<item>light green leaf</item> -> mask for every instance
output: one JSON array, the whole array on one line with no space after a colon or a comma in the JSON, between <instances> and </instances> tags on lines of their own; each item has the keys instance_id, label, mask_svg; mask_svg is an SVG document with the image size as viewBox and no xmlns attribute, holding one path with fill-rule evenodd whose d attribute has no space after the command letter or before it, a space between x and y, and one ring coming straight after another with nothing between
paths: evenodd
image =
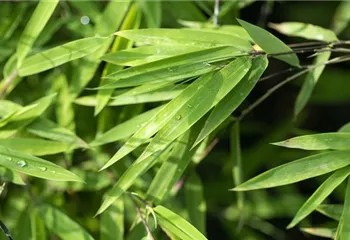
<instances>
[{"instance_id":1,"label":"light green leaf","mask_svg":"<svg viewBox=\"0 0 350 240\"><path fill-rule=\"evenodd\" d=\"M81 181L76 175L61 167L48 161L20 152L7 148L0 146L0 165L15 171L32 176L46 179L50 180L63 181Z\"/></svg>"},{"instance_id":2,"label":"light green leaf","mask_svg":"<svg viewBox=\"0 0 350 240\"><path fill-rule=\"evenodd\" d=\"M24 59L30 51L35 41L45 26L54 11L56 7L60 0L51 0L49 1L40 1L28 22L22 34L18 43L16 52L17 58L17 66L20 67Z\"/></svg>"},{"instance_id":3,"label":"light green leaf","mask_svg":"<svg viewBox=\"0 0 350 240\"><path fill-rule=\"evenodd\" d=\"M141 8L143 12L147 27L148 28L157 28L161 26L162 14L162 10L161 1L139 1L138 4L140 4Z\"/></svg>"},{"instance_id":4,"label":"light green leaf","mask_svg":"<svg viewBox=\"0 0 350 240\"><path fill-rule=\"evenodd\" d=\"M325 150L329 149L340 150L350 150L350 133L343 133L337 132L339 133L325 133L301 136L285 140L280 142L272 143L273 144L279 146L290 148L295 148L307 150Z\"/></svg>"},{"instance_id":5,"label":"light green leaf","mask_svg":"<svg viewBox=\"0 0 350 240\"><path fill-rule=\"evenodd\" d=\"M110 89L135 86L148 83L156 83L173 82L192 77L199 76L212 71L218 67L210 63L233 57L241 54L231 47L217 47L175 56L167 58L122 70L118 72L109 75L105 77L108 81L107 85L102 85L97 89Z\"/></svg>"},{"instance_id":6,"label":"light green leaf","mask_svg":"<svg viewBox=\"0 0 350 240\"><path fill-rule=\"evenodd\" d=\"M155 207L154 210L156 214L159 224L165 231L169 232L174 235L178 238L184 240L203 240L207 239L204 235L197 230L197 229L184 219L178 215L168 209L164 207L159 205L159 206Z\"/></svg>"},{"instance_id":7,"label":"light green leaf","mask_svg":"<svg viewBox=\"0 0 350 240\"><path fill-rule=\"evenodd\" d=\"M255 177L236 187L231 190L238 191L245 191L257 189L277 187L297 182L314 177L325 174L349 165L350 151L333 151L335 152L330 152L318 154L303 158L280 166L272 169Z\"/></svg>"},{"instance_id":8,"label":"light green leaf","mask_svg":"<svg viewBox=\"0 0 350 240\"><path fill-rule=\"evenodd\" d=\"M73 240L71 239L80 240L94 240L94 238L85 230L77 223L71 219L65 214L59 210L47 204L40 204L38 208L39 213L43 220L45 225L50 231L58 236L63 240Z\"/></svg>"},{"instance_id":9,"label":"light green leaf","mask_svg":"<svg viewBox=\"0 0 350 240\"><path fill-rule=\"evenodd\" d=\"M294 217L292 221L287 227L287 228L291 228L293 227L306 217L313 211L332 193L334 189L338 186L347 178L350 173L350 167L346 167L346 168L338 170L329 177L312 195L303 205L298 211L297 213Z\"/></svg>"},{"instance_id":10,"label":"light green leaf","mask_svg":"<svg viewBox=\"0 0 350 240\"><path fill-rule=\"evenodd\" d=\"M302 228L301 230L306 233L316 236L327 238L334 239L336 233L336 229L324 228Z\"/></svg>"},{"instance_id":11,"label":"light green leaf","mask_svg":"<svg viewBox=\"0 0 350 240\"><path fill-rule=\"evenodd\" d=\"M147 29L129 30L117 32L115 34L137 42L138 44L147 45L159 45L172 46L176 45L191 46L195 46L204 48L224 46L233 46L236 50L247 51L251 51L251 46L249 41L243 39L232 35L219 32L214 32L202 31L198 29L151 29Z\"/></svg>"},{"instance_id":12,"label":"light green leaf","mask_svg":"<svg viewBox=\"0 0 350 240\"><path fill-rule=\"evenodd\" d=\"M20 174L15 171L13 171L10 169L4 167L0 167L0 181L3 182L11 182L15 184L21 185L25 185L25 183L22 179L20 175Z\"/></svg>"},{"instance_id":13,"label":"light green leaf","mask_svg":"<svg viewBox=\"0 0 350 240\"><path fill-rule=\"evenodd\" d=\"M289 54L274 56L274 57L289 64L293 66L300 67L298 58L296 54L292 52L292 49L285 44L283 42L267 31L259 27L242 20L238 19L237 20L240 24L248 33L257 45L258 45L268 54L291 53Z\"/></svg>"},{"instance_id":14,"label":"light green leaf","mask_svg":"<svg viewBox=\"0 0 350 240\"><path fill-rule=\"evenodd\" d=\"M242 57L234 60L227 66L220 71L215 73L210 73L202 76L186 88L183 92L170 102L155 116L151 119L131 137L117 153L101 168L105 169L132 151L144 142L162 128L162 132L159 133L145 151L146 154L142 158L164 148L167 145L174 140L188 129L223 98L244 76L248 71L251 65L249 57Z\"/></svg>"},{"instance_id":15,"label":"light green leaf","mask_svg":"<svg viewBox=\"0 0 350 240\"><path fill-rule=\"evenodd\" d=\"M331 52L323 52L316 56L316 57L313 62L313 65L317 67L308 72L305 78L304 82L300 91L297 97L296 102L294 108L294 115L297 116L303 109L306 105L311 96L312 93L314 88L318 81L325 67L324 62L328 61L331 55Z\"/></svg>"},{"instance_id":16,"label":"light green leaf","mask_svg":"<svg viewBox=\"0 0 350 240\"><path fill-rule=\"evenodd\" d=\"M123 240L124 238L124 203L123 199L117 199L111 206L111 207L104 212L101 216L100 231L100 239L103 240Z\"/></svg>"},{"instance_id":17,"label":"light green leaf","mask_svg":"<svg viewBox=\"0 0 350 240\"><path fill-rule=\"evenodd\" d=\"M189 214L189 219L193 226L197 228L199 231L205 235L206 231L206 202L204 197L203 186L202 182L197 174L192 174L187 180L185 184L185 197L187 210Z\"/></svg>"},{"instance_id":18,"label":"light green leaf","mask_svg":"<svg viewBox=\"0 0 350 240\"><path fill-rule=\"evenodd\" d=\"M346 1L342 2L340 2L336 10L333 20L331 29L337 34L340 34L348 25L350 21L350 13L349 15L350 9L350 2Z\"/></svg>"},{"instance_id":19,"label":"light green leaf","mask_svg":"<svg viewBox=\"0 0 350 240\"><path fill-rule=\"evenodd\" d=\"M315 25L298 22L282 22L284 23L276 24L270 23L269 26L270 27L274 29L287 36L300 37L311 40L317 40L326 42L330 42L337 41L338 39L334 32L328 29L323 28Z\"/></svg>"},{"instance_id":20,"label":"light green leaf","mask_svg":"<svg viewBox=\"0 0 350 240\"><path fill-rule=\"evenodd\" d=\"M37 156L41 156L46 155L55 154L67 151L71 148L68 144L60 142L50 141L40 139L32 138L9 138L5 139L0 139L0 146L13 149L17 151L21 151L21 152Z\"/></svg>"},{"instance_id":21,"label":"light green leaf","mask_svg":"<svg viewBox=\"0 0 350 240\"><path fill-rule=\"evenodd\" d=\"M252 59L252 66L249 71L239 83L217 104L209 116L201 132L198 137L194 146L199 143L219 126L226 118L230 116L235 109L241 104L248 95L255 85L267 67L268 63L266 56L260 56Z\"/></svg>"},{"instance_id":22,"label":"light green leaf","mask_svg":"<svg viewBox=\"0 0 350 240\"><path fill-rule=\"evenodd\" d=\"M19 69L19 75L23 77L34 74L56 67L65 63L85 56L91 54L100 48L109 38L107 37L90 37L70 42L59 46L36 54L25 59L23 63Z\"/></svg>"},{"instance_id":23,"label":"light green leaf","mask_svg":"<svg viewBox=\"0 0 350 240\"><path fill-rule=\"evenodd\" d=\"M341 127L338 131L339 132L350 133L350 122L346 124Z\"/></svg>"},{"instance_id":24,"label":"light green leaf","mask_svg":"<svg viewBox=\"0 0 350 240\"><path fill-rule=\"evenodd\" d=\"M316 210L322 214L335 220L340 221L343 210L343 205L337 204L321 204Z\"/></svg>"},{"instance_id":25,"label":"light green leaf","mask_svg":"<svg viewBox=\"0 0 350 240\"><path fill-rule=\"evenodd\" d=\"M97 146L112 142L113 142L124 139L130 136L136 132L139 129L151 118L159 112L163 106L161 106L146 112L134 117L133 118L122 123L112 128L106 132L100 135L89 144L92 146Z\"/></svg>"},{"instance_id":26,"label":"light green leaf","mask_svg":"<svg viewBox=\"0 0 350 240\"><path fill-rule=\"evenodd\" d=\"M340 239L350 239L350 178L348 177L347 187L346 189L344 205L341 220L342 218L343 223L340 232Z\"/></svg>"}]
</instances>

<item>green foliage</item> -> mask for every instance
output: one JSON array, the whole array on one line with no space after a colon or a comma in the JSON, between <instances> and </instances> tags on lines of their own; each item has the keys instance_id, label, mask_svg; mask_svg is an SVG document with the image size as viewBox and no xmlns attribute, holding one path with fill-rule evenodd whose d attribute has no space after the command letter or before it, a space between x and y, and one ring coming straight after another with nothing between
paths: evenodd
<instances>
[{"instance_id":1,"label":"green foliage","mask_svg":"<svg viewBox=\"0 0 350 240\"><path fill-rule=\"evenodd\" d=\"M0 9L0 69L2 73L0 84L0 227L5 234L0 233L0 239L39 239L87 240L138 239L258 239L301 239L300 230L308 234L335 239L349 239L350 193L350 122L339 129L340 115L344 118L346 110L333 107L349 102L348 77L348 69L338 70L349 61L349 4L344 2L327 10L330 28L325 28L325 22L308 20L310 12L297 14L286 7L287 22L266 24L284 37L264 29L266 19L274 17L274 2L263 3L264 10L257 12L259 22L239 20L242 8L253 12L254 1L86 1L52 1L33 2L4 2ZM313 109L324 105L331 109L331 120L317 115L309 121ZM317 226L308 218L315 210L329 218ZM292 89L298 89L300 82L288 83L306 73L298 93L283 92L280 88L286 84ZM327 130L311 125L318 121L327 121ZM313 187L299 188L303 183L287 186L308 179ZM304 189L316 191L306 199ZM280 218L291 220L288 226L282 225ZM272 193L263 189L282 186ZM279 83L265 80L283 77ZM301 229L285 231L299 224ZM331 204L334 199L345 204ZM277 91L276 98L268 98ZM346 188L341 187L347 178Z\"/></svg>"}]
</instances>

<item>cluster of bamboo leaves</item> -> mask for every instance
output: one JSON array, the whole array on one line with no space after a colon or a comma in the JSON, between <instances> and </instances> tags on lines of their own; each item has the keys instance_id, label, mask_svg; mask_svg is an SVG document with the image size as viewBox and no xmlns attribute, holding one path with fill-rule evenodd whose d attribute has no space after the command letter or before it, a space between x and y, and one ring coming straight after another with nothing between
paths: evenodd
<instances>
[{"instance_id":1,"label":"cluster of bamboo leaves","mask_svg":"<svg viewBox=\"0 0 350 240\"><path fill-rule=\"evenodd\" d=\"M173 239L206 239L205 217L206 207L202 183L194 168L206 157L208 149L220 130L232 125L233 177L238 199L238 209L244 211L244 196L241 191L275 187L334 172L302 206L288 227L293 227L315 210L339 221L338 229L317 229L317 235L321 232L332 238L349 239L350 184L347 190L344 206L320 204L350 175L349 126L345 126L339 132L302 136L275 143L279 146L309 150L326 151L279 166L243 183L241 174L242 162L239 143L240 127L239 121L231 115L249 95L268 66L270 57L284 62L296 69L304 69L306 76L295 104L294 114L296 118L307 103L320 75L330 60L331 51L318 52L311 67L302 67L294 50L264 29L239 19L236 25L214 26L201 12L210 11L210 5L183 1L182 7L199 15L191 21L176 20L184 27L172 28L160 28L162 2L132 1L113 1L104 3L100 10L94 2L61 2L53 0L9 5L8 10L17 13L1 29L3 48L0 61L3 65L3 79L0 83L0 172L1 182L27 186L15 192L5 209L6 222L16 239L46 239L53 234L63 239L94 239L90 233L57 207L65 202L63 191L74 199L74 193L82 191L104 192L100 205L84 203L99 216L90 221L99 221L99 239L158 239L169 237ZM335 15L340 19L330 30L313 25L297 22L274 23L272 27L283 34L326 43L322 50L331 49L338 40L337 35L348 25L350 4L343 2ZM93 110L95 130L85 133L84 118L78 126L76 106L86 106ZM76 39L53 46L49 44L52 36L63 26L70 29ZM15 94L25 80L43 88L29 98ZM67 9L72 9L90 17L93 24L82 27L79 19ZM181 201L177 195L183 184L185 191L186 212L180 209ZM223 5L220 17L224 17L225 9L246 7L241 3L227 3ZM49 180L46 187L28 176ZM59 9L61 14L59 20L49 21ZM109 124L115 110L119 111L114 124ZM76 159L77 152L83 156L87 151L89 159ZM29 10L30 15L24 23L21 16ZM124 226L124 222L131 224L130 231ZM24 226L21 230L14 226Z\"/></svg>"}]
</instances>

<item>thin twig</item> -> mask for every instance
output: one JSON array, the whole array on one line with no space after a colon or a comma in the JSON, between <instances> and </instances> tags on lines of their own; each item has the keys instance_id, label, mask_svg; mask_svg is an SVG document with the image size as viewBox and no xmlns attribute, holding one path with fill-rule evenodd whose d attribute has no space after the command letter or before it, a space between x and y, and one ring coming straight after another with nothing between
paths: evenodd
<instances>
[{"instance_id":1,"label":"thin twig","mask_svg":"<svg viewBox=\"0 0 350 240\"><path fill-rule=\"evenodd\" d=\"M8 238L9 240L13 240L13 238L10 232L4 223L0 220L0 229L2 229L5 234Z\"/></svg>"},{"instance_id":2,"label":"thin twig","mask_svg":"<svg viewBox=\"0 0 350 240\"><path fill-rule=\"evenodd\" d=\"M220 0L215 0L214 13L213 19L213 23L216 27L218 24L219 20L220 4Z\"/></svg>"},{"instance_id":3,"label":"thin twig","mask_svg":"<svg viewBox=\"0 0 350 240\"><path fill-rule=\"evenodd\" d=\"M15 72L12 72L10 76L6 79L3 87L0 91L0 98L4 98L3 97L5 94L7 90L11 84L15 79L16 78L18 73L16 72L18 71L13 71Z\"/></svg>"},{"instance_id":4,"label":"thin twig","mask_svg":"<svg viewBox=\"0 0 350 240\"><path fill-rule=\"evenodd\" d=\"M148 235L151 240L155 240L155 239L146 221L143 216L141 211L136 202L133 198L133 195L130 195L130 198L142 222Z\"/></svg>"}]
</instances>

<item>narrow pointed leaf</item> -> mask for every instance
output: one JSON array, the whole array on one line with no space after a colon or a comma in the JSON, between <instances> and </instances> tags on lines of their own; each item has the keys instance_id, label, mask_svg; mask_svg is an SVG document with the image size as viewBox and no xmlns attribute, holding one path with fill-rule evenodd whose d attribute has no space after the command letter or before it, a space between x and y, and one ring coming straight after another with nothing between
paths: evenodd
<instances>
[{"instance_id":1,"label":"narrow pointed leaf","mask_svg":"<svg viewBox=\"0 0 350 240\"><path fill-rule=\"evenodd\" d=\"M236 187L231 190L238 191L245 191L257 189L277 187L297 182L331 172L338 169L349 165L350 151L333 151L335 152L330 152L318 154L303 158L280 166L272 169L255 177Z\"/></svg>"},{"instance_id":2,"label":"narrow pointed leaf","mask_svg":"<svg viewBox=\"0 0 350 240\"><path fill-rule=\"evenodd\" d=\"M337 204L321 204L316 210L322 214L335 220L340 221L343 210L343 205Z\"/></svg>"},{"instance_id":3,"label":"narrow pointed leaf","mask_svg":"<svg viewBox=\"0 0 350 240\"><path fill-rule=\"evenodd\" d=\"M267 58L264 56L260 56L252 59L252 66L249 71L239 83L217 104L209 116L201 132L198 137L194 146L200 142L218 127L226 118L230 116L235 109L241 104L248 95L255 85L265 70L268 64Z\"/></svg>"},{"instance_id":4,"label":"narrow pointed leaf","mask_svg":"<svg viewBox=\"0 0 350 240\"><path fill-rule=\"evenodd\" d=\"M298 22L282 22L284 23L276 24L269 24L269 28L270 27L278 31L283 34L288 35L286 36L301 37L307 39L313 40L317 40L327 42L337 41L338 39L333 31L315 25Z\"/></svg>"},{"instance_id":5,"label":"narrow pointed leaf","mask_svg":"<svg viewBox=\"0 0 350 240\"><path fill-rule=\"evenodd\" d=\"M334 239L336 231L336 229L324 228L302 228L301 230L304 232L312 235L321 237L326 238Z\"/></svg>"},{"instance_id":6,"label":"narrow pointed leaf","mask_svg":"<svg viewBox=\"0 0 350 240\"><path fill-rule=\"evenodd\" d=\"M54 11L56 7L60 0L52 0L50 1L40 1L37 6L27 24L22 34L18 43L16 52L18 64L20 67L23 60L31 50L32 47L35 41L45 26Z\"/></svg>"},{"instance_id":7,"label":"narrow pointed leaf","mask_svg":"<svg viewBox=\"0 0 350 240\"><path fill-rule=\"evenodd\" d=\"M158 28L161 26L162 14L162 10L161 1L141 1L137 3L140 4L142 11L143 9L144 16L147 26L147 28Z\"/></svg>"},{"instance_id":8,"label":"narrow pointed leaf","mask_svg":"<svg viewBox=\"0 0 350 240\"><path fill-rule=\"evenodd\" d=\"M337 8L333 19L332 26L333 31L337 34L339 34L347 27L350 22L350 13L349 15L350 9L350 2L346 1L342 2L340 2Z\"/></svg>"},{"instance_id":9,"label":"narrow pointed leaf","mask_svg":"<svg viewBox=\"0 0 350 240\"><path fill-rule=\"evenodd\" d=\"M344 204L342 215L342 219L343 223L340 233L340 239L350 239L350 178L348 178Z\"/></svg>"},{"instance_id":10,"label":"narrow pointed leaf","mask_svg":"<svg viewBox=\"0 0 350 240\"><path fill-rule=\"evenodd\" d=\"M122 198L117 200L112 204L110 208L105 211L101 216L100 231L100 239L103 240L123 240L124 238L124 202Z\"/></svg>"},{"instance_id":11,"label":"narrow pointed leaf","mask_svg":"<svg viewBox=\"0 0 350 240\"><path fill-rule=\"evenodd\" d=\"M197 229L184 219L175 213L164 207L159 205L159 206L155 207L154 210L156 214L159 224L165 231L169 232L175 236L179 239L186 240L192 240L194 239L199 240L203 240L207 239L204 235L197 230Z\"/></svg>"},{"instance_id":12,"label":"narrow pointed leaf","mask_svg":"<svg viewBox=\"0 0 350 240\"><path fill-rule=\"evenodd\" d=\"M48 161L20 152L7 148L0 146L0 165L15 171L32 176L46 179L50 180L61 181L81 181L76 175L61 167Z\"/></svg>"},{"instance_id":13,"label":"narrow pointed leaf","mask_svg":"<svg viewBox=\"0 0 350 240\"><path fill-rule=\"evenodd\" d=\"M26 185L24 181L22 179L19 173L10 169L4 167L0 167L0 171L1 181L6 182L11 182L15 184L22 185Z\"/></svg>"},{"instance_id":14,"label":"narrow pointed leaf","mask_svg":"<svg viewBox=\"0 0 350 240\"><path fill-rule=\"evenodd\" d=\"M294 53L292 53L292 49L289 47L276 37L267 31L259 27L242 20L238 19L237 20L240 24L248 33L257 45L258 45L268 54L286 53L290 53L290 54L283 55L277 56L274 57L289 64L293 66L299 67L299 61L297 55Z\"/></svg>"},{"instance_id":15,"label":"narrow pointed leaf","mask_svg":"<svg viewBox=\"0 0 350 240\"><path fill-rule=\"evenodd\" d=\"M85 56L91 54L100 48L108 39L107 37L90 37L70 42L59 46L36 54L25 59L23 63L19 69L19 75L23 77L45 71L63 64Z\"/></svg>"},{"instance_id":16,"label":"narrow pointed leaf","mask_svg":"<svg viewBox=\"0 0 350 240\"><path fill-rule=\"evenodd\" d=\"M131 30L121 31L114 34L121 36L134 41L140 44L151 45L166 45L171 46L175 45L192 46L196 46L206 48L210 47L223 46L234 46L238 50L247 51L251 50L251 47L249 41L243 39L235 36L223 33L217 32L211 32L192 29L141 29L137 30Z\"/></svg>"},{"instance_id":17,"label":"narrow pointed leaf","mask_svg":"<svg viewBox=\"0 0 350 240\"><path fill-rule=\"evenodd\" d=\"M296 215L294 217L292 221L288 226L287 228L292 228L307 216L313 211L332 193L334 189L338 186L347 178L350 173L350 167L346 167L346 168L338 170L329 177L313 194L303 205L298 211Z\"/></svg>"},{"instance_id":18,"label":"narrow pointed leaf","mask_svg":"<svg viewBox=\"0 0 350 240\"><path fill-rule=\"evenodd\" d=\"M279 146L290 148L295 148L307 150L326 150L330 149L339 150L350 150L350 133L343 133L337 132L339 133L325 133L301 136L285 140L280 142L272 143L273 144Z\"/></svg>"},{"instance_id":19,"label":"narrow pointed leaf","mask_svg":"<svg viewBox=\"0 0 350 240\"><path fill-rule=\"evenodd\" d=\"M59 210L47 204L40 204L38 208L39 213L44 222L45 226L53 233L58 236L63 240L73 240L71 239L80 240L94 240L94 238L84 229L77 223L71 219L65 214Z\"/></svg>"}]
</instances>

